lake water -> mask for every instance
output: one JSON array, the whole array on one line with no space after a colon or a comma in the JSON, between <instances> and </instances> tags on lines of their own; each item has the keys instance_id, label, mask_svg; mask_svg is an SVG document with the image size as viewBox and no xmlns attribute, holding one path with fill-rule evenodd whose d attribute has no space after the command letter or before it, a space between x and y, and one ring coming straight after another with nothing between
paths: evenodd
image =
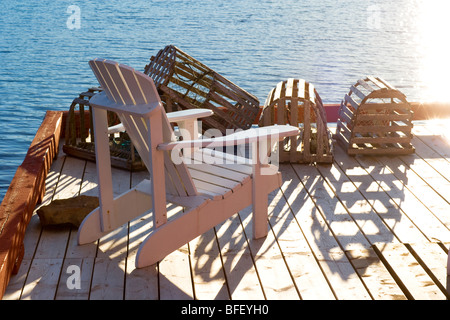
<instances>
[{"instance_id":1,"label":"lake water","mask_svg":"<svg viewBox=\"0 0 450 320\"><path fill-rule=\"evenodd\" d=\"M449 101L450 75L449 42L450 20L447 16L450 8L450 0L401 0L397 1L337 0L260 0L194 1L172 0L145 1L141 0L95 1L0 0L2 11L0 18L0 123L2 127L0 137L0 201L4 195L17 167L22 163L29 145L47 110L67 110L72 100L81 92L97 83L88 65L89 60L97 57L106 58L130 65L139 70L143 70L150 57L169 44L175 45L259 98L262 105L270 90L279 82L290 77L302 78L314 84L325 103L338 103L354 82L365 75L379 75L404 92L410 101Z\"/></svg>"}]
</instances>

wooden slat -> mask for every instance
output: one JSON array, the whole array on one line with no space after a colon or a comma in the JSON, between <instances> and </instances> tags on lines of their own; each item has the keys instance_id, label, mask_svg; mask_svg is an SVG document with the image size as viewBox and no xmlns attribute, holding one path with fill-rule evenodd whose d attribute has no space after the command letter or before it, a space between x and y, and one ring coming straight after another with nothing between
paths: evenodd
<instances>
[{"instance_id":1,"label":"wooden slat","mask_svg":"<svg viewBox=\"0 0 450 320\"><path fill-rule=\"evenodd\" d=\"M209 195L216 196L223 196L231 192L231 188L226 188L212 183L201 180L195 179L193 179L194 183L196 187L199 191L201 193L205 193Z\"/></svg>"},{"instance_id":2,"label":"wooden slat","mask_svg":"<svg viewBox=\"0 0 450 320\"><path fill-rule=\"evenodd\" d=\"M375 125L366 125L364 126L358 124L354 126L353 131L355 133L371 133L369 132L376 133L394 132L399 131L408 133L412 129L412 125L393 125L389 126Z\"/></svg>"},{"instance_id":3,"label":"wooden slat","mask_svg":"<svg viewBox=\"0 0 450 320\"><path fill-rule=\"evenodd\" d=\"M413 256L403 244L386 244L382 245L377 245L376 247L384 262L389 268L395 272L394 276L398 282L400 282L406 295L409 299L422 300L444 300L447 298L444 294L434 282Z\"/></svg>"},{"instance_id":4,"label":"wooden slat","mask_svg":"<svg viewBox=\"0 0 450 320\"><path fill-rule=\"evenodd\" d=\"M359 109L362 110L382 110L386 109L391 110L402 110L402 112L408 112L409 108L407 104L401 103L367 103L363 105L363 107ZM380 95L380 97L384 97L381 94Z\"/></svg>"},{"instance_id":5,"label":"wooden slat","mask_svg":"<svg viewBox=\"0 0 450 320\"><path fill-rule=\"evenodd\" d=\"M171 180L168 183L169 190L172 190L172 194L182 196L186 196L187 194L186 190L183 183L181 183L180 177L179 177L177 168L171 160L169 155L166 153L164 154L165 168L166 180ZM174 189L177 192L173 192ZM184 177L186 178L186 174Z\"/></svg>"},{"instance_id":6,"label":"wooden slat","mask_svg":"<svg viewBox=\"0 0 450 320\"><path fill-rule=\"evenodd\" d=\"M410 154L414 152L414 149L412 148L395 145L396 146L369 148L362 147L358 148L352 147L348 149L348 154L351 155L395 155Z\"/></svg>"},{"instance_id":7,"label":"wooden slat","mask_svg":"<svg viewBox=\"0 0 450 320\"><path fill-rule=\"evenodd\" d=\"M240 182L238 182L218 176L210 173L196 170L192 169L193 170L190 170L191 175L194 180L211 181L216 185L219 186L229 189L233 189L241 185Z\"/></svg>"},{"instance_id":8,"label":"wooden slat","mask_svg":"<svg viewBox=\"0 0 450 320\"><path fill-rule=\"evenodd\" d=\"M306 84L304 79L299 79L298 82L298 97L302 99L307 99L307 98L305 94Z\"/></svg>"},{"instance_id":9,"label":"wooden slat","mask_svg":"<svg viewBox=\"0 0 450 320\"><path fill-rule=\"evenodd\" d=\"M312 249L315 245L309 245L308 239L310 222L314 225L314 217L309 213L314 212L314 204L301 183L295 179L295 174L290 165L283 163L281 169L284 174L283 177L284 182L281 189L269 200L269 223L280 247L287 265L295 283L302 300L334 300L335 296L325 274L324 274L316 255Z\"/></svg>"},{"instance_id":10,"label":"wooden slat","mask_svg":"<svg viewBox=\"0 0 450 320\"><path fill-rule=\"evenodd\" d=\"M264 293L261 286L257 271L255 268L246 237L243 236L244 231L239 220L235 215L217 226L216 228L217 239L223 262L223 268L232 300L244 300L248 299L259 300L265 299Z\"/></svg>"},{"instance_id":11,"label":"wooden slat","mask_svg":"<svg viewBox=\"0 0 450 320\"><path fill-rule=\"evenodd\" d=\"M266 299L271 300L298 300L300 297L295 284L292 280L290 273L275 238L274 234L270 230L266 238L249 241L250 249L261 283ZM252 214L250 206L249 208L242 210L239 214L244 227L244 230L249 240L252 236Z\"/></svg>"},{"instance_id":12,"label":"wooden slat","mask_svg":"<svg viewBox=\"0 0 450 320\"><path fill-rule=\"evenodd\" d=\"M446 213L450 212L450 203L448 197L450 189L450 182L443 177L431 167L426 162L415 155L410 155L406 156L401 156L402 161L396 158L392 159L381 158L380 160L392 171L399 180L403 181L406 188L426 205L429 211L431 211L438 220L445 226L450 229L450 216ZM446 242L449 240L444 238L440 241Z\"/></svg>"},{"instance_id":13,"label":"wooden slat","mask_svg":"<svg viewBox=\"0 0 450 320\"><path fill-rule=\"evenodd\" d=\"M345 103L349 103L355 110L358 110L359 106L360 105L356 102L354 100L352 97L346 94L344 98Z\"/></svg>"},{"instance_id":14,"label":"wooden slat","mask_svg":"<svg viewBox=\"0 0 450 320\"><path fill-rule=\"evenodd\" d=\"M115 86L114 82L110 76L102 60L99 60L91 60L89 63L99 82L104 91L110 100L120 104L124 103L116 87Z\"/></svg>"},{"instance_id":15,"label":"wooden slat","mask_svg":"<svg viewBox=\"0 0 450 320\"><path fill-rule=\"evenodd\" d=\"M367 90L370 92L374 91L375 89L368 84L367 82L362 79L359 79L357 82L358 84L362 86Z\"/></svg>"},{"instance_id":16,"label":"wooden slat","mask_svg":"<svg viewBox=\"0 0 450 320\"><path fill-rule=\"evenodd\" d=\"M296 97L298 93L298 90L294 89L294 78L289 78L286 83L286 96L291 97Z\"/></svg>"},{"instance_id":17,"label":"wooden slat","mask_svg":"<svg viewBox=\"0 0 450 320\"><path fill-rule=\"evenodd\" d=\"M358 121L403 121L408 124L411 123L411 118L410 114L360 114L358 117Z\"/></svg>"},{"instance_id":18,"label":"wooden slat","mask_svg":"<svg viewBox=\"0 0 450 320\"><path fill-rule=\"evenodd\" d=\"M393 235L393 239L398 239L398 241L406 243L411 242L427 242L428 240L421 231L399 205L395 205L389 194L383 188L381 181L395 181L394 175L388 171L374 165L366 166L362 165L353 157L349 157L339 145L335 150L335 158L336 162L349 180L352 181L362 195L370 204L391 231Z\"/></svg>"},{"instance_id":19,"label":"wooden slat","mask_svg":"<svg viewBox=\"0 0 450 320\"><path fill-rule=\"evenodd\" d=\"M215 175L219 177L223 177L227 178L236 182L241 182L249 176L247 174L243 174L239 172L231 170L225 167L221 167L213 165L201 164L190 164L192 165L187 165L188 168L194 170L199 170L199 171Z\"/></svg>"},{"instance_id":20,"label":"wooden slat","mask_svg":"<svg viewBox=\"0 0 450 320\"><path fill-rule=\"evenodd\" d=\"M409 138L411 137L354 137L351 141L356 144L369 143L373 144L394 143L392 144L399 143L409 143L411 139Z\"/></svg>"},{"instance_id":21,"label":"wooden slat","mask_svg":"<svg viewBox=\"0 0 450 320\"><path fill-rule=\"evenodd\" d=\"M308 216L303 216L299 222L302 227L315 255L333 290L338 299L370 299L370 295L364 287L341 248L345 248L349 250L358 248L362 249L368 247L369 245L361 234L356 226L349 222L348 217L341 211L342 207L335 202L335 198L324 189L325 185L322 179L318 176L315 168L310 166L293 165L297 177L301 178L301 183L308 189L308 195L314 199L322 199L322 201L313 201ZM298 200L291 202L301 205ZM293 180L296 176L289 175ZM300 183L299 178L297 178L297 183ZM288 202L290 197L287 194ZM332 208L336 205L336 209ZM330 226L334 226L332 230Z\"/></svg>"},{"instance_id":22,"label":"wooden slat","mask_svg":"<svg viewBox=\"0 0 450 320\"><path fill-rule=\"evenodd\" d=\"M369 202L360 194L358 188L352 183L341 169L333 164L332 166L318 165L317 168L334 193L336 198L343 204L349 216L354 222L358 228L369 242L370 244L381 243L394 243L398 242L390 229L386 225L373 209Z\"/></svg>"},{"instance_id":23,"label":"wooden slat","mask_svg":"<svg viewBox=\"0 0 450 320\"><path fill-rule=\"evenodd\" d=\"M447 272L448 247L441 243L430 242L428 243L415 243L407 244L406 246L411 253L432 279L446 297L450 300L450 290L447 286L448 277Z\"/></svg>"},{"instance_id":24,"label":"wooden slat","mask_svg":"<svg viewBox=\"0 0 450 320\"><path fill-rule=\"evenodd\" d=\"M359 275L366 285L374 300L406 300L407 298L399 286L386 267L372 248L364 250L355 250L347 251L346 254Z\"/></svg>"},{"instance_id":25,"label":"wooden slat","mask_svg":"<svg viewBox=\"0 0 450 320\"><path fill-rule=\"evenodd\" d=\"M362 92L354 85L350 87L350 91L360 98L362 100L366 98L366 95Z\"/></svg>"},{"instance_id":26,"label":"wooden slat","mask_svg":"<svg viewBox=\"0 0 450 320\"><path fill-rule=\"evenodd\" d=\"M391 198L394 203L402 209L427 238L430 241L434 239L438 239L444 242L447 242L449 238L449 231L430 211L428 207L405 186L401 176L398 176L383 164L373 157L369 158L365 157L357 159L360 165L368 170L373 178L378 182L380 186Z\"/></svg>"},{"instance_id":27,"label":"wooden slat","mask_svg":"<svg viewBox=\"0 0 450 320\"><path fill-rule=\"evenodd\" d=\"M122 69L122 75L126 83L134 102L134 104L143 104L147 103L147 100L142 91L138 83L133 71L134 71L131 67L124 65L123 65L121 71Z\"/></svg>"},{"instance_id":28,"label":"wooden slat","mask_svg":"<svg viewBox=\"0 0 450 320\"><path fill-rule=\"evenodd\" d=\"M105 60L103 63L108 74L111 78L117 91L121 98L124 104L131 105L135 105L136 103L128 84L125 80L120 69L119 70L118 64L112 61ZM130 83L131 85L135 83Z\"/></svg>"},{"instance_id":29,"label":"wooden slat","mask_svg":"<svg viewBox=\"0 0 450 320\"><path fill-rule=\"evenodd\" d=\"M230 295L227 284L217 241L214 228L208 231L190 242L189 243L191 258L192 281L194 286L195 296L197 300L230 300Z\"/></svg>"},{"instance_id":30,"label":"wooden slat","mask_svg":"<svg viewBox=\"0 0 450 320\"><path fill-rule=\"evenodd\" d=\"M145 237L153 227L152 211L151 213L146 213L136 219L130 221L128 232L128 249L126 264L125 287L124 300L155 300L159 299L158 277L158 264L140 269L135 268L135 260L138 249ZM148 179L148 172L131 172L131 187L135 187L140 182L145 179ZM168 206L168 215L172 214L172 209L177 208L178 213L179 208L175 206Z\"/></svg>"}]
</instances>

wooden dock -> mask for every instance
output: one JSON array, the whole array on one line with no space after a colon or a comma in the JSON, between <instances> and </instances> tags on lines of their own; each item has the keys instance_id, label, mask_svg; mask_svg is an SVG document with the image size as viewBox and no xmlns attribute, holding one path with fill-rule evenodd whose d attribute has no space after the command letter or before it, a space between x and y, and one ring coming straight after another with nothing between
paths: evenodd
<instances>
[{"instance_id":1,"label":"wooden dock","mask_svg":"<svg viewBox=\"0 0 450 320\"><path fill-rule=\"evenodd\" d=\"M25 235L25 253L18 275L12 275L3 300L30 299L54 300L77 299L83 300L130 299L167 300L171 299L224 300L252 299L283 300L400 300L405 299L444 300L449 298L447 274L447 254L450 243L450 137L443 136L444 126L416 124L413 130L415 154L390 157L348 156L338 144L334 150L334 163L321 165L282 164L283 187L273 192L269 200L269 233L266 239L252 240L250 219L251 206L175 251L155 266L135 270L134 259L138 246L152 226L148 214L134 220L96 242L79 247L76 242L77 229L68 227L41 227L38 216L34 213ZM94 163L67 156L61 151L52 165L46 181L46 191L42 206L54 200L81 195L97 195L96 172ZM147 175L142 172L134 173L114 168L114 189L118 194L136 184ZM183 209L168 205L169 214ZM74 281L77 269L81 278L79 284Z\"/></svg>"}]
</instances>

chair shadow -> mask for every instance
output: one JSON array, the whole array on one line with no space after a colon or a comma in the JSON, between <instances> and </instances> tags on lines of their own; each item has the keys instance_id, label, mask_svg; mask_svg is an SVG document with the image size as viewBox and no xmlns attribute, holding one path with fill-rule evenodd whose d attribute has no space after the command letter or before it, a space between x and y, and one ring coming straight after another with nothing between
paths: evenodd
<instances>
[{"instance_id":1,"label":"chair shadow","mask_svg":"<svg viewBox=\"0 0 450 320\"><path fill-rule=\"evenodd\" d=\"M285 198L290 200L291 214L296 218L304 232L312 251L319 250L315 254L328 263L330 271L338 273L341 278L345 280L349 279L356 271L352 268L337 268L332 266L341 263L349 263L348 254L337 255L332 253L341 251L345 253L355 248L369 248L376 244L381 245L395 241L395 235L383 219L389 219L389 224L392 228L404 218L404 213L400 210L404 199L404 189L408 179L403 168L397 168L395 174L375 157L361 157L351 158L343 152L342 148L337 147L335 151L335 159L333 165L307 165L297 164L285 169L288 174L289 183L283 191ZM354 233L341 232L336 225L353 221L357 226ZM369 225L379 226L370 233L366 235L365 227ZM307 171L310 175L300 176ZM368 257L368 266L372 263ZM294 193L297 197L291 198Z\"/></svg>"}]
</instances>

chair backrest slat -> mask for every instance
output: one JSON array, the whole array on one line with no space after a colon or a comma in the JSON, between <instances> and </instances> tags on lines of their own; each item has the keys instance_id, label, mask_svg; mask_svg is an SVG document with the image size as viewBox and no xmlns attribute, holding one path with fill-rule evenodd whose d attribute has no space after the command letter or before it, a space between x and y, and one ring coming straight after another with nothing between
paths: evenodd
<instances>
[{"instance_id":1,"label":"chair backrest slat","mask_svg":"<svg viewBox=\"0 0 450 320\"><path fill-rule=\"evenodd\" d=\"M111 79L117 92L120 97L122 102L127 105L135 105L136 103L131 93L127 83L123 77L121 70L119 70L118 64L111 61L106 60L102 62L107 72Z\"/></svg>"},{"instance_id":2,"label":"chair backrest slat","mask_svg":"<svg viewBox=\"0 0 450 320\"><path fill-rule=\"evenodd\" d=\"M136 104L145 104L148 102L147 101L135 75L134 69L128 66L122 65L121 66L121 70L124 80L127 84L132 96L133 97Z\"/></svg>"},{"instance_id":3,"label":"chair backrest slat","mask_svg":"<svg viewBox=\"0 0 450 320\"><path fill-rule=\"evenodd\" d=\"M99 82L103 90L107 94L108 98L116 103L123 104L123 102L115 85L105 67L103 62L106 61L97 59L89 62L91 67Z\"/></svg>"},{"instance_id":4,"label":"chair backrest slat","mask_svg":"<svg viewBox=\"0 0 450 320\"><path fill-rule=\"evenodd\" d=\"M97 59L90 61L90 65L99 82L109 99L119 105L140 105L153 104L158 106L162 114L162 126L163 142L175 141L175 135L161 103L159 95L152 79L144 74L127 66L119 64L113 61ZM151 130L148 119L133 113L127 113L125 108L116 111L141 158L144 163L150 171L151 162L149 157L151 145L150 145ZM196 195L197 191L191 177L188 169L184 163L176 164L170 159L170 153L164 152L164 158L166 189L167 193L179 196L187 196Z\"/></svg>"},{"instance_id":5,"label":"chair backrest slat","mask_svg":"<svg viewBox=\"0 0 450 320\"><path fill-rule=\"evenodd\" d=\"M161 101L155 85L154 84L153 79L149 77L143 73L136 70L134 70L134 74L140 89L142 92L146 100L146 104L161 103ZM122 65L120 65L121 67L122 69Z\"/></svg>"}]
</instances>

